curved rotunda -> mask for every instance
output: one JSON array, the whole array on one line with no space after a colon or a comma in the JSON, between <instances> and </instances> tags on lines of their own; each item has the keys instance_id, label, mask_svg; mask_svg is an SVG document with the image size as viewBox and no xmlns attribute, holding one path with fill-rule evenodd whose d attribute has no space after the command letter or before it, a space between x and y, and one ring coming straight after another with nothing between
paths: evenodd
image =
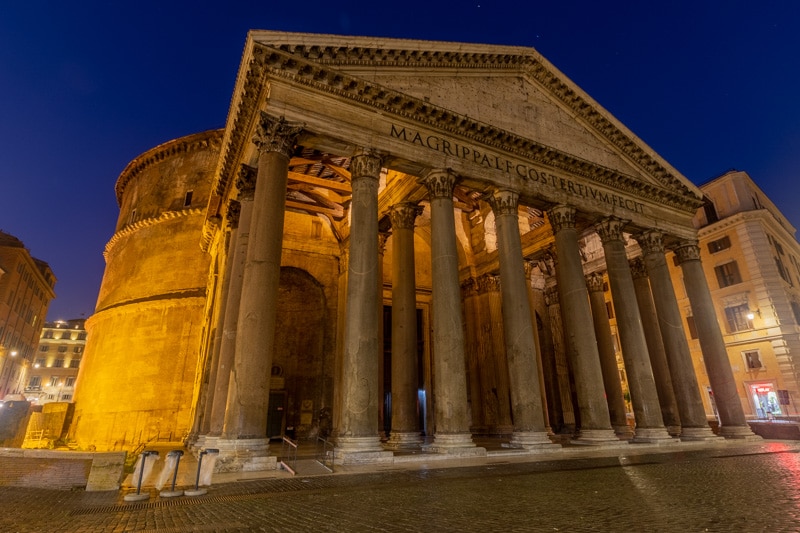
<instances>
[{"instance_id":1,"label":"curved rotunda","mask_svg":"<svg viewBox=\"0 0 800 533\"><path fill-rule=\"evenodd\" d=\"M299 438L330 437L341 463L390 462L395 450L420 448L425 452L461 456L486 454L472 439L475 434L504 436L512 447L533 452L556 449L563 440L594 446L713 439L685 336L666 258L674 252L682 269L721 422L719 436L750 439L700 262L692 219L703 199L699 190L531 48L253 31L248 36L225 129L181 138L144 153L127 167L116 184L121 217L106 251L107 268L90 331L73 432L80 445L124 450L158 439L220 449L219 470L253 470L273 467L269 438L286 434Z\"/></svg>"}]
</instances>

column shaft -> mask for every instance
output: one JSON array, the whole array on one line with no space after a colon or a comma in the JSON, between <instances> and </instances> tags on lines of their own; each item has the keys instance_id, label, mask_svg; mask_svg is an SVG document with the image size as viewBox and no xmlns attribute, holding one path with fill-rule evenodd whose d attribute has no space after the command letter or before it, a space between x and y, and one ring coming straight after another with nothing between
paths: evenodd
<instances>
[{"instance_id":1,"label":"column shaft","mask_svg":"<svg viewBox=\"0 0 800 533\"><path fill-rule=\"evenodd\" d=\"M593 328L586 328L592 321L589 299L578 246L577 232L575 228L575 209L565 206L557 206L547 213L554 232L557 261L556 269L565 335L568 353L572 353L576 392L580 413L580 434L574 442L581 444L598 444L619 442L611 427L609 414L604 391L597 343Z\"/></svg>"},{"instance_id":2,"label":"column shaft","mask_svg":"<svg viewBox=\"0 0 800 533\"><path fill-rule=\"evenodd\" d=\"M660 403L663 422L671 435L676 436L680 435L680 418L664 345L659 327L656 311L645 266L641 258L637 258L631 262L631 268L637 301L642 319L647 345Z\"/></svg>"},{"instance_id":3,"label":"column shaft","mask_svg":"<svg viewBox=\"0 0 800 533\"><path fill-rule=\"evenodd\" d=\"M435 430L433 444L424 448L432 451L447 452L454 449L474 447L469 429L470 419L467 405L464 330L460 297L457 245L455 235L454 207L452 198L456 177L450 171L432 171L423 179L429 193L431 213L431 248L433 345Z\"/></svg>"},{"instance_id":4,"label":"column shaft","mask_svg":"<svg viewBox=\"0 0 800 533\"><path fill-rule=\"evenodd\" d=\"M509 377L514 432L511 441L512 446L528 448L549 447L553 444L547 436L545 425L537 365L537 354L530 303L528 299L528 286L525 276L518 222L518 193L501 189L493 193L488 199L495 215L497 230L502 302L503 324L507 365L507 373Z\"/></svg>"},{"instance_id":5,"label":"column shaft","mask_svg":"<svg viewBox=\"0 0 800 533\"><path fill-rule=\"evenodd\" d=\"M720 435L731 438L745 438L754 436L747 423L739 396L722 334L719 327L712 298L700 260L699 246L694 242L680 244L675 250L684 276L684 281L695 321L702 352L720 419Z\"/></svg>"},{"instance_id":6,"label":"column shaft","mask_svg":"<svg viewBox=\"0 0 800 533\"><path fill-rule=\"evenodd\" d=\"M681 428L680 436L682 440L700 440L711 439L715 437L707 421L703 407L699 388L680 312L666 261L663 244L663 236L659 231L648 230L637 235L636 239L642 249L645 266L649 277L660 329L665 349L674 391L678 405Z\"/></svg>"},{"instance_id":7,"label":"column shaft","mask_svg":"<svg viewBox=\"0 0 800 533\"><path fill-rule=\"evenodd\" d=\"M406 203L394 206L390 213L392 228L392 306L391 359L392 398L391 409L391 433L387 446L391 448L418 447L422 441L419 428L417 403L419 382L418 372L415 265L414 240L414 221L421 210L414 204Z\"/></svg>"},{"instance_id":8,"label":"column shaft","mask_svg":"<svg viewBox=\"0 0 800 533\"><path fill-rule=\"evenodd\" d=\"M238 313L235 362L230 383L233 387L233 406L229 403L225 418L224 433L228 438L243 439L266 439L269 381L274 345L287 182L289 161L296 137L301 128L262 114L259 132L254 140L259 149L257 178L244 274L242 296Z\"/></svg>"},{"instance_id":9,"label":"column shaft","mask_svg":"<svg viewBox=\"0 0 800 533\"><path fill-rule=\"evenodd\" d=\"M614 217L609 217L594 226L602 240L611 291L616 313L617 324L636 424L634 441L649 442L659 440L667 440L671 438L664 427L659 402L640 314L636 299L632 276L627 258L622 232L625 222Z\"/></svg>"},{"instance_id":10,"label":"column shaft","mask_svg":"<svg viewBox=\"0 0 800 533\"><path fill-rule=\"evenodd\" d=\"M377 214L378 188L381 166L381 159L367 150L358 154L351 159L352 195L345 330L344 334L342 383L343 392L337 444L344 452L376 452L382 450L378 433L379 407L380 403L378 378L379 358L383 355L379 340L379 307L380 303L378 291L378 219Z\"/></svg>"},{"instance_id":11,"label":"column shaft","mask_svg":"<svg viewBox=\"0 0 800 533\"><path fill-rule=\"evenodd\" d=\"M587 284L595 333L597 340L604 386L611 424L615 432L620 438L633 438L633 433L627 422L627 417L619 371L603 288L603 276L597 272L587 276Z\"/></svg>"}]
</instances>

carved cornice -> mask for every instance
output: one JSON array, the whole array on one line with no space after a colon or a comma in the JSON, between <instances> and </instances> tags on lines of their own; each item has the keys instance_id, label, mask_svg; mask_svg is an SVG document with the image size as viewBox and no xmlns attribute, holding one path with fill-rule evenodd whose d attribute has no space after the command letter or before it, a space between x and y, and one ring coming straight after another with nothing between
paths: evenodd
<instances>
[{"instance_id":1,"label":"carved cornice","mask_svg":"<svg viewBox=\"0 0 800 533\"><path fill-rule=\"evenodd\" d=\"M475 278L469 277L463 281L460 285L461 290L463 298L473 297L478 295L478 284Z\"/></svg>"},{"instance_id":2,"label":"carved cornice","mask_svg":"<svg viewBox=\"0 0 800 533\"><path fill-rule=\"evenodd\" d=\"M124 227L123 229L115 233L109 240L105 247L103 254L106 261L113 248L121 239L130 235L144 228L150 227L161 224L180 218L204 214L205 210L197 208L195 209L186 209L175 211L168 211L161 214L161 216L142 219ZM212 219L210 222L215 230L217 219Z\"/></svg>"},{"instance_id":3,"label":"carved cornice","mask_svg":"<svg viewBox=\"0 0 800 533\"><path fill-rule=\"evenodd\" d=\"M413 229L414 227L416 217L422 214L424 208L416 204L407 202L398 204L391 207L389 215L392 229Z\"/></svg>"},{"instance_id":4,"label":"carved cornice","mask_svg":"<svg viewBox=\"0 0 800 533\"><path fill-rule=\"evenodd\" d=\"M603 292L604 279L602 274L595 272L586 276L586 281L587 287L590 292Z\"/></svg>"},{"instance_id":5,"label":"carved cornice","mask_svg":"<svg viewBox=\"0 0 800 533\"><path fill-rule=\"evenodd\" d=\"M673 251L675 252L677 259L679 265L691 261L700 261L700 250L697 241L683 241L676 246Z\"/></svg>"},{"instance_id":6,"label":"carved cornice","mask_svg":"<svg viewBox=\"0 0 800 533\"><path fill-rule=\"evenodd\" d=\"M594 225L595 230L598 234L603 244L605 244L611 241L624 241L622 228L626 225L627 221L622 220L616 217L610 216L611 217L606 217Z\"/></svg>"},{"instance_id":7,"label":"carved cornice","mask_svg":"<svg viewBox=\"0 0 800 533\"><path fill-rule=\"evenodd\" d=\"M648 275L645 264L642 257L636 257L629 261L631 272L634 279L644 278L648 278Z\"/></svg>"},{"instance_id":8,"label":"carved cornice","mask_svg":"<svg viewBox=\"0 0 800 533\"><path fill-rule=\"evenodd\" d=\"M642 251L642 255L645 257L652 253L657 253L664 254L665 250L663 239L664 236L662 232L655 230L646 230L634 235L634 238L638 243Z\"/></svg>"},{"instance_id":9,"label":"carved cornice","mask_svg":"<svg viewBox=\"0 0 800 533\"><path fill-rule=\"evenodd\" d=\"M486 200L490 205L496 217L504 215L511 215L518 218L518 204L519 194L515 191L504 189L499 189L492 192L486 196Z\"/></svg>"},{"instance_id":10,"label":"carved cornice","mask_svg":"<svg viewBox=\"0 0 800 533\"><path fill-rule=\"evenodd\" d=\"M454 187L457 181L457 177L451 170L441 170L437 169L428 173L421 181L428 191L430 199L445 198L452 199Z\"/></svg>"},{"instance_id":11,"label":"carved cornice","mask_svg":"<svg viewBox=\"0 0 800 533\"><path fill-rule=\"evenodd\" d=\"M247 165L241 164L236 184L236 186L239 192L238 197L240 201L252 201L254 197L255 189L257 178L257 168Z\"/></svg>"},{"instance_id":12,"label":"carved cornice","mask_svg":"<svg viewBox=\"0 0 800 533\"><path fill-rule=\"evenodd\" d=\"M576 211L573 207L562 205L558 205L547 211L547 216L553 230L554 235L564 229L575 229L576 219Z\"/></svg>"},{"instance_id":13,"label":"carved cornice","mask_svg":"<svg viewBox=\"0 0 800 533\"><path fill-rule=\"evenodd\" d=\"M255 135L253 141L260 153L269 152L275 152L289 159L293 151L297 137L304 127L304 124L290 124L282 116L278 118L273 117L262 110Z\"/></svg>"},{"instance_id":14,"label":"carved cornice","mask_svg":"<svg viewBox=\"0 0 800 533\"><path fill-rule=\"evenodd\" d=\"M210 149L220 151L223 134L223 130L212 130L179 138L162 144L145 152L130 162L121 173L115 185L116 198L119 206L122 206L122 198L127 184L139 174L153 165L178 154Z\"/></svg>"},{"instance_id":15,"label":"carved cornice","mask_svg":"<svg viewBox=\"0 0 800 533\"><path fill-rule=\"evenodd\" d=\"M263 50L260 56L270 76L284 79L379 109L382 113L390 114L434 127L517 156L584 177L613 189L639 195L655 202L693 213L702 203L700 198L626 133L622 131L591 103L578 94L537 57L525 55L405 50L384 50L354 47L311 47L288 45L272 48L259 43L254 48ZM519 136L492 125L476 121L425 101L340 71L337 66L366 66L383 67L502 69L519 71L533 78L639 166L663 186L656 186Z\"/></svg>"}]
</instances>

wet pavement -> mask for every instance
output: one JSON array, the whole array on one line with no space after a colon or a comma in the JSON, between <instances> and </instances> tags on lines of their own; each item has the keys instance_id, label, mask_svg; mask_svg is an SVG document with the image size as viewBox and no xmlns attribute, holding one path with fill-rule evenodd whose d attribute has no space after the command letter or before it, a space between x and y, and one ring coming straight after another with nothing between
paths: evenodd
<instances>
[{"instance_id":1,"label":"wet pavement","mask_svg":"<svg viewBox=\"0 0 800 533\"><path fill-rule=\"evenodd\" d=\"M479 462L413 463L398 467L341 467L335 474L290 476L283 472L259 479L217 478L204 497L161 499L152 488L147 502L129 503L123 500L124 491L98 493L0 487L0 532L216 532L394 531L657 532L800 532L800 442L766 441L758 443L726 443L717 446L629 447L615 452L592 450L537 458L497 455Z\"/></svg>"}]
</instances>

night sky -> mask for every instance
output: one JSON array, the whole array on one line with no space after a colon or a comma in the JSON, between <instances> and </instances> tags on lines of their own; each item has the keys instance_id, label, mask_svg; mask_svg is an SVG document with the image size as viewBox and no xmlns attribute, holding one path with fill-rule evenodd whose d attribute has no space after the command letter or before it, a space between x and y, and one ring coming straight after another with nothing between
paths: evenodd
<instances>
[{"instance_id":1,"label":"night sky","mask_svg":"<svg viewBox=\"0 0 800 533\"><path fill-rule=\"evenodd\" d=\"M223 127L247 31L255 29L503 44L535 48L691 181L699 185L733 168L747 171L796 227L800 227L800 103L800 1L687 1L657 2L438 0L396 2L310 1L74 1L3 2L0 8L0 229L21 238L32 255L51 264L58 281L48 320L87 317L93 313L104 267L103 248L114 232L118 212L114 192L115 181L129 161L154 146L187 134Z\"/></svg>"}]
</instances>

